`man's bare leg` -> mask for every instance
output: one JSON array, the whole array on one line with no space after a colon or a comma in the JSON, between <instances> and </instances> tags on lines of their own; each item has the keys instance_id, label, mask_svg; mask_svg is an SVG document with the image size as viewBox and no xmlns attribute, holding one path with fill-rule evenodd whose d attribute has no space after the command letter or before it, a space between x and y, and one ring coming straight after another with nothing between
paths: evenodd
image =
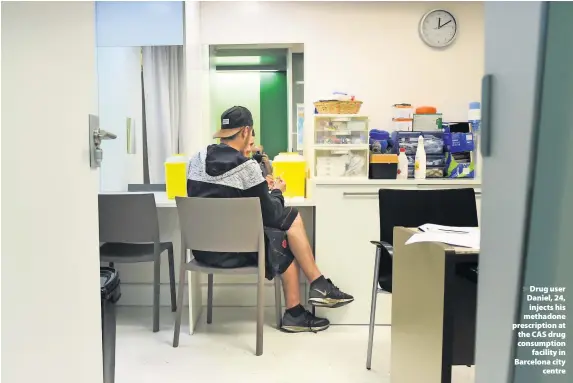
<instances>
[{"instance_id":1,"label":"man's bare leg","mask_svg":"<svg viewBox=\"0 0 573 383\"><path fill-rule=\"evenodd\" d=\"M287 269L281 276L283 289L285 298L285 305L287 310L297 306L300 304L300 296L299 273L299 268L295 259Z\"/></svg>"},{"instance_id":2,"label":"man's bare leg","mask_svg":"<svg viewBox=\"0 0 573 383\"><path fill-rule=\"evenodd\" d=\"M309 281L312 282L321 276L321 274L315 262L311 247L307 236L301 216L298 214L293 223L287 232L289 246L295 258Z\"/></svg>"},{"instance_id":3,"label":"man's bare leg","mask_svg":"<svg viewBox=\"0 0 573 383\"><path fill-rule=\"evenodd\" d=\"M299 213L287 232L289 246L295 258L298 262L301 268L310 282L309 303L315 306L328 307L333 308L343 306L355 300L352 296L343 292L333 284L331 280L323 277L315 262L311 247L307 237L303 222Z\"/></svg>"},{"instance_id":4,"label":"man's bare leg","mask_svg":"<svg viewBox=\"0 0 573 383\"><path fill-rule=\"evenodd\" d=\"M286 304L286 309L281 322L281 329L286 332L316 332L325 330L329 327L330 323L327 319L317 317L309 313L300 303L299 268L296 260L293 261L286 271L281 275Z\"/></svg>"}]
</instances>

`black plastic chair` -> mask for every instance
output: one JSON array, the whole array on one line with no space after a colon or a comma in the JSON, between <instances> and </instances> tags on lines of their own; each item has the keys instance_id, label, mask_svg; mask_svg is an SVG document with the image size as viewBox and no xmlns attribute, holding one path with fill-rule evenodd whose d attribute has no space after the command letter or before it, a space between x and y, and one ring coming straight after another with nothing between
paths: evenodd
<instances>
[{"instance_id":1,"label":"black plastic chair","mask_svg":"<svg viewBox=\"0 0 573 383\"><path fill-rule=\"evenodd\" d=\"M168 255L171 303L172 312L176 312L176 295L174 261L174 251L172 242L160 242L160 235L157 210L154 194L99 194L99 230L100 242L105 242L100 248L100 261L111 263L129 263L154 262L153 303L153 332L159 332L160 283L161 254L167 250Z\"/></svg>"},{"instance_id":2,"label":"black plastic chair","mask_svg":"<svg viewBox=\"0 0 573 383\"><path fill-rule=\"evenodd\" d=\"M366 368L370 370L371 364L377 297L378 293L386 292L392 293L393 228L398 226L407 227L417 227L427 223L450 226L471 227L478 227L478 217L474 189L470 188L460 189L420 190L380 189L379 194L380 240L370 242L376 246L376 256L373 283Z\"/></svg>"}]
</instances>

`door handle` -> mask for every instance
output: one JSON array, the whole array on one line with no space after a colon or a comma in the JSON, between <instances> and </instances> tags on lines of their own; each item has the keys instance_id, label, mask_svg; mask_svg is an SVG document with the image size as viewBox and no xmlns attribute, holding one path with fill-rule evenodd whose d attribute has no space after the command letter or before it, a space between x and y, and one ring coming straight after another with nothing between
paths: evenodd
<instances>
[{"instance_id":1,"label":"door handle","mask_svg":"<svg viewBox=\"0 0 573 383\"><path fill-rule=\"evenodd\" d=\"M126 122L126 136L127 140L126 151L127 154L136 154L135 151L135 136L134 121L131 117L127 117Z\"/></svg>"},{"instance_id":2,"label":"door handle","mask_svg":"<svg viewBox=\"0 0 573 383\"><path fill-rule=\"evenodd\" d=\"M481 112L481 121L480 134L481 136L479 145L481 149L482 157L489 157L491 154L491 107L492 87L493 77L490 73L482 78L482 89Z\"/></svg>"},{"instance_id":3,"label":"door handle","mask_svg":"<svg viewBox=\"0 0 573 383\"><path fill-rule=\"evenodd\" d=\"M116 139L117 137L118 136L110 132L104 131L106 130L99 130L95 132L94 133L94 137L100 141L101 144L101 140L107 140Z\"/></svg>"},{"instance_id":4,"label":"door handle","mask_svg":"<svg viewBox=\"0 0 573 383\"><path fill-rule=\"evenodd\" d=\"M93 169L100 167L103 159L103 151L101 145L102 140L112 140L118 137L113 133L100 129L99 124L99 116L89 114L89 141L90 163L90 167Z\"/></svg>"}]
</instances>

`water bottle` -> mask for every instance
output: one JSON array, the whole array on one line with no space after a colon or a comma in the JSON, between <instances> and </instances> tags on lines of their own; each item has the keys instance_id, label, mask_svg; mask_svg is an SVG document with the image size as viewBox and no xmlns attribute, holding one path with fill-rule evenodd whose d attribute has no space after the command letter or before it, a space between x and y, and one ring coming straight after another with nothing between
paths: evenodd
<instances>
[{"instance_id":1,"label":"water bottle","mask_svg":"<svg viewBox=\"0 0 573 383\"><path fill-rule=\"evenodd\" d=\"M481 178L481 154L479 150L479 146L481 115L481 107L480 102L471 102L469 105L468 118L468 122L470 125L474 138L474 149L472 157L474 164L475 174L474 178Z\"/></svg>"},{"instance_id":2,"label":"water bottle","mask_svg":"<svg viewBox=\"0 0 573 383\"><path fill-rule=\"evenodd\" d=\"M407 179L408 177L408 159L405 152L405 148L400 148L400 153L398 157L398 160L397 179Z\"/></svg>"}]
</instances>

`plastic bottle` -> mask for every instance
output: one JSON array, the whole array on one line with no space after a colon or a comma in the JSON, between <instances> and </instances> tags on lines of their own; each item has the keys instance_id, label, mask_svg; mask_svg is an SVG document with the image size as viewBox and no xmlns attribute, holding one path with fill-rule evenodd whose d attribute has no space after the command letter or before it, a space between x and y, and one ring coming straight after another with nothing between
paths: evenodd
<instances>
[{"instance_id":1,"label":"plastic bottle","mask_svg":"<svg viewBox=\"0 0 573 383\"><path fill-rule=\"evenodd\" d=\"M481 177L481 155L480 151L479 146L481 115L481 106L480 102L472 102L469 104L468 119L468 123L470 124L474 137L474 149L472 157L474 164L475 174L475 178Z\"/></svg>"},{"instance_id":2,"label":"plastic bottle","mask_svg":"<svg viewBox=\"0 0 573 383\"><path fill-rule=\"evenodd\" d=\"M407 179L408 177L408 159L406 155L406 149L404 148L400 148L400 153L398 157L398 164L397 175L396 179Z\"/></svg>"},{"instance_id":3,"label":"plastic bottle","mask_svg":"<svg viewBox=\"0 0 573 383\"><path fill-rule=\"evenodd\" d=\"M415 157L414 174L414 179L426 179L426 155L424 147L424 139L421 134L418 139L418 143Z\"/></svg>"}]
</instances>

